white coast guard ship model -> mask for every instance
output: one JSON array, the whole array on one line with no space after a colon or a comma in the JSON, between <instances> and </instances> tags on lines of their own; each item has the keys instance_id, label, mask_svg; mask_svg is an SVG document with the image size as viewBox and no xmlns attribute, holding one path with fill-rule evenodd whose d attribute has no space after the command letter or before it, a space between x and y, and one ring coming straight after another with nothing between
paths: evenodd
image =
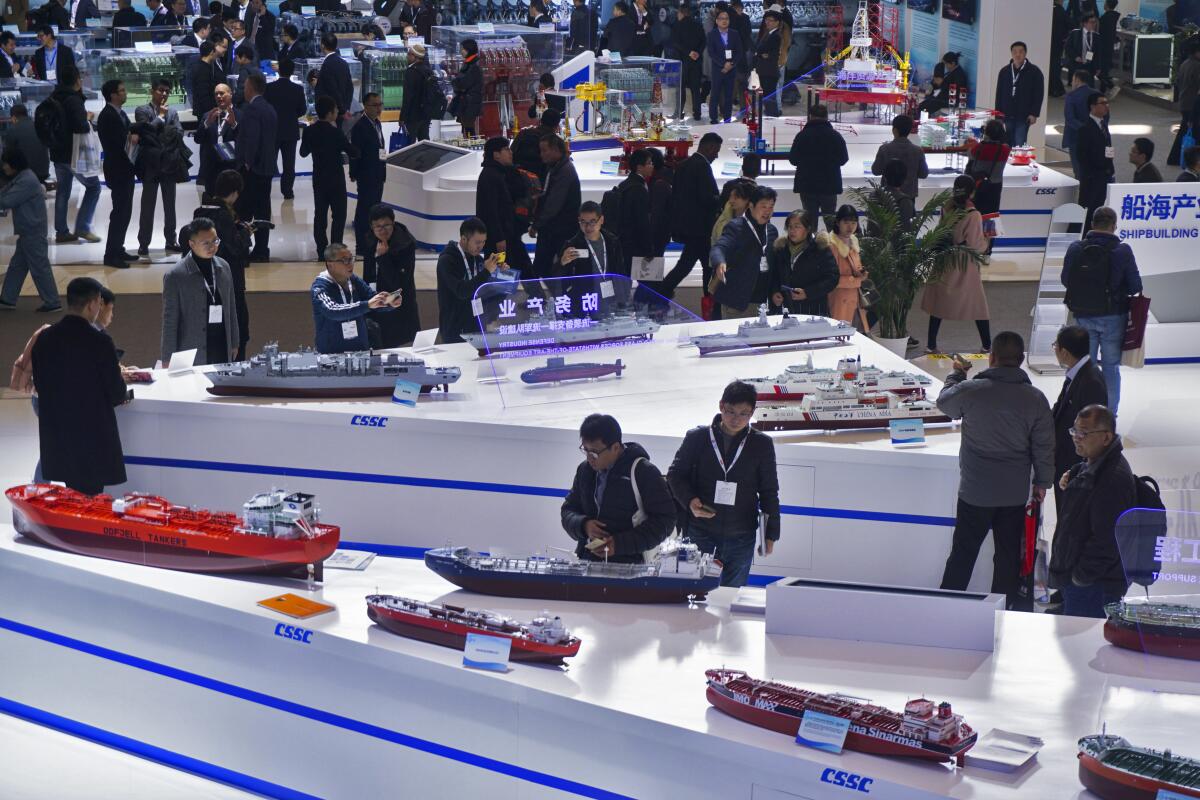
<instances>
[{"instance_id":1,"label":"white coast guard ship model","mask_svg":"<svg viewBox=\"0 0 1200 800\"><path fill-rule=\"evenodd\" d=\"M887 427L892 420L907 419L920 419L930 423L951 421L932 402L924 398L923 390L904 399L894 392L870 390L843 376L840 381L821 384L798 403L759 406L756 410L752 426L761 431L864 428Z\"/></svg>"},{"instance_id":2,"label":"white coast guard ship model","mask_svg":"<svg viewBox=\"0 0 1200 800\"><path fill-rule=\"evenodd\" d=\"M760 402L799 401L809 394L815 393L820 385L834 383L844 379L853 381L856 385L870 391L886 391L910 397L921 397L932 382L928 376L906 371L891 370L886 372L874 366L862 366L861 357L855 358L847 357L840 359L836 368L814 368L811 353L805 363L790 366L782 373L775 377L743 378L742 380L754 387Z\"/></svg>"}]
</instances>

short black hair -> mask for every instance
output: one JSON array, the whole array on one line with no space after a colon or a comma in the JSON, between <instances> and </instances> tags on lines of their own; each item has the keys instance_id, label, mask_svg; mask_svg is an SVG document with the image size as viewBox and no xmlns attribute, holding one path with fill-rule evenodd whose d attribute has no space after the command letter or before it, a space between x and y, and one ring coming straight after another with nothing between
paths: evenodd
<instances>
[{"instance_id":1,"label":"short black hair","mask_svg":"<svg viewBox=\"0 0 1200 800\"><path fill-rule=\"evenodd\" d=\"M1093 91L1088 94L1087 101L1087 105L1089 109L1098 103L1102 100L1107 99L1107 97L1104 93L1097 91Z\"/></svg>"},{"instance_id":2,"label":"short black hair","mask_svg":"<svg viewBox=\"0 0 1200 800\"><path fill-rule=\"evenodd\" d=\"M714 144L718 146L723 145L723 140L721 136L714 132L708 132L701 137L698 144L700 148L710 144Z\"/></svg>"},{"instance_id":3,"label":"short black hair","mask_svg":"<svg viewBox=\"0 0 1200 800\"><path fill-rule=\"evenodd\" d=\"M193 33L197 34L202 30L211 26L210 18L204 17L199 17L194 19L191 26Z\"/></svg>"},{"instance_id":4,"label":"short black hair","mask_svg":"<svg viewBox=\"0 0 1200 800\"><path fill-rule=\"evenodd\" d=\"M79 310L83 308L96 298L102 296L103 285L95 279L90 277L78 277L73 279L68 283L66 291L66 299L68 307L73 310Z\"/></svg>"},{"instance_id":5,"label":"short black hair","mask_svg":"<svg viewBox=\"0 0 1200 800\"><path fill-rule=\"evenodd\" d=\"M213 0L207 6L210 13L210 18L214 15L219 15L223 12L224 4L218 0Z\"/></svg>"},{"instance_id":6,"label":"short black hair","mask_svg":"<svg viewBox=\"0 0 1200 800\"><path fill-rule=\"evenodd\" d=\"M777 201L777 193L773 188L766 186L758 185L750 195L750 204L754 205L762 201L766 200Z\"/></svg>"},{"instance_id":7,"label":"short black hair","mask_svg":"<svg viewBox=\"0 0 1200 800\"><path fill-rule=\"evenodd\" d=\"M9 31L0 32L0 45L3 45L16 38L13 33Z\"/></svg>"},{"instance_id":8,"label":"short black hair","mask_svg":"<svg viewBox=\"0 0 1200 800\"><path fill-rule=\"evenodd\" d=\"M814 119L828 119L828 108L823 104L818 103L813 105L808 111L808 117Z\"/></svg>"},{"instance_id":9,"label":"short black hair","mask_svg":"<svg viewBox=\"0 0 1200 800\"><path fill-rule=\"evenodd\" d=\"M236 58L242 58L253 61L255 53L254 52L254 48L249 44L244 42L236 48L234 53Z\"/></svg>"},{"instance_id":10,"label":"short black hair","mask_svg":"<svg viewBox=\"0 0 1200 800\"><path fill-rule=\"evenodd\" d=\"M494 160L496 153L510 146L509 140L503 136L496 136L487 140L484 146L483 155L483 159L485 162Z\"/></svg>"},{"instance_id":11,"label":"short black hair","mask_svg":"<svg viewBox=\"0 0 1200 800\"><path fill-rule=\"evenodd\" d=\"M368 220L372 223L380 219L387 219L393 221L395 220L395 214L393 210L389 205L382 203L376 203L370 208Z\"/></svg>"},{"instance_id":12,"label":"short black hair","mask_svg":"<svg viewBox=\"0 0 1200 800\"><path fill-rule=\"evenodd\" d=\"M116 79L112 79L105 82L101 88L101 93L105 101L108 102L123 85L123 81Z\"/></svg>"},{"instance_id":13,"label":"short black hair","mask_svg":"<svg viewBox=\"0 0 1200 800\"><path fill-rule=\"evenodd\" d=\"M608 446L622 442L622 432L618 421L611 415L595 413L587 416L581 424L579 431L581 441L599 441Z\"/></svg>"},{"instance_id":14,"label":"short black hair","mask_svg":"<svg viewBox=\"0 0 1200 800\"><path fill-rule=\"evenodd\" d=\"M55 33L53 27L47 24L39 27L36 32L37 35L45 35L51 38L55 38Z\"/></svg>"},{"instance_id":15,"label":"short black hair","mask_svg":"<svg viewBox=\"0 0 1200 800\"><path fill-rule=\"evenodd\" d=\"M244 188L244 179L238 170L232 169L227 169L220 172L215 179L213 186L213 195L218 198L223 198L228 197L235 192L241 192Z\"/></svg>"},{"instance_id":16,"label":"short black hair","mask_svg":"<svg viewBox=\"0 0 1200 800\"><path fill-rule=\"evenodd\" d=\"M382 97L380 93L372 91L368 91L362 95L361 102L365 105L373 98L379 99L382 104Z\"/></svg>"},{"instance_id":17,"label":"short black hair","mask_svg":"<svg viewBox=\"0 0 1200 800\"><path fill-rule=\"evenodd\" d=\"M839 223L844 220L850 220L859 221L859 212L854 206L847 204L843 204L836 210L835 217L835 222Z\"/></svg>"},{"instance_id":18,"label":"short black hair","mask_svg":"<svg viewBox=\"0 0 1200 800\"><path fill-rule=\"evenodd\" d=\"M749 404L752 408L756 407L757 393L754 387L748 383L740 380L735 380L727 385L723 390L720 402L727 405Z\"/></svg>"},{"instance_id":19,"label":"short black hair","mask_svg":"<svg viewBox=\"0 0 1200 800\"><path fill-rule=\"evenodd\" d=\"M468 38L463 40L460 44L460 48L466 52L470 56L478 55L478 44L476 40L472 38Z\"/></svg>"},{"instance_id":20,"label":"short black hair","mask_svg":"<svg viewBox=\"0 0 1200 800\"><path fill-rule=\"evenodd\" d=\"M29 167L29 163L28 158L22 150L16 147L7 147L0 156L0 161L12 168L16 172L21 172Z\"/></svg>"},{"instance_id":21,"label":"short black hair","mask_svg":"<svg viewBox=\"0 0 1200 800\"><path fill-rule=\"evenodd\" d=\"M1017 40L1013 42L1010 46L1010 52L1014 48L1019 46L1023 48L1028 52L1028 47L1024 41Z\"/></svg>"},{"instance_id":22,"label":"short black hair","mask_svg":"<svg viewBox=\"0 0 1200 800\"><path fill-rule=\"evenodd\" d=\"M907 177L907 166L902 160L893 158L886 162L883 168L882 173L883 182L884 186L895 188L902 186Z\"/></svg>"},{"instance_id":23,"label":"short black hair","mask_svg":"<svg viewBox=\"0 0 1200 800\"><path fill-rule=\"evenodd\" d=\"M282 31L285 34L296 40L298 40L300 36L299 29L295 24L288 23L283 26Z\"/></svg>"},{"instance_id":24,"label":"short black hair","mask_svg":"<svg viewBox=\"0 0 1200 800\"><path fill-rule=\"evenodd\" d=\"M332 112L337 111L337 105L335 99L328 95L323 94L316 97L315 110L318 118L322 119Z\"/></svg>"},{"instance_id":25,"label":"short black hair","mask_svg":"<svg viewBox=\"0 0 1200 800\"><path fill-rule=\"evenodd\" d=\"M649 148L643 148L634 152L629 158L628 163L630 173L634 172L639 168L652 161L652 156Z\"/></svg>"},{"instance_id":26,"label":"short black hair","mask_svg":"<svg viewBox=\"0 0 1200 800\"><path fill-rule=\"evenodd\" d=\"M1117 223L1117 213L1112 207L1102 206L1093 213L1092 224L1093 229L1097 229L1103 231L1111 231L1115 230Z\"/></svg>"},{"instance_id":27,"label":"short black hair","mask_svg":"<svg viewBox=\"0 0 1200 800\"><path fill-rule=\"evenodd\" d=\"M216 46L213 39L210 38L201 43L199 49L199 56L202 58L206 57L214 52Z\"/></svg>"},{"instance_id":28,"label":"short black hair","mask_svg":"<svg viewBox=\"0 0 1200 800\"><path fill-rule=\"evenodd\" d=\"M893 118L892 125L893 132L900 136L906 137L910 135L912 131L914 123L912 117L904 114L900 114Z\"/></svg>"},{"instance_id":29,"label":"short black hair","mask_svg":"<svg viewBox=\"0 0 1200 800\"><path fill-rule=\"evenodd\" d=\"M114 292L110 289L102 285L100 294L101 300L104 305L111 305L115 304L116 297Z\"/></svg>"},{"instance_id":30,"label":"short black hair","mask_svg":"<svg viewBox=\"0 0 1200 800\"><path fill-rule=\"evenodd\" d=\"M948 51L942 55L942 62L950 64L958 65L961 53L953 51Z\"/></svg>"},{"instance_id":31,"label":"short black hair","mask_svg":"<svg viewBox=\"0 0 1200 800\"><path fill-rule=\"evenodd\" d=\"M1066 351L1076 358L1081 358L1090 353L1090 333L1084 328L1077 325L1063 326L1058 332L1055 341L1058 348Z\"/></svg>"},{"instance_id":32,"label":"short black hair","mask_svg":"<svg viewBox=\"0 0 1200 800\"><path fill-rule=\"evenodd\" d=\"M991 352L999 365L1010 367L1020 367L1024 360L1025 352L1025 347L1023 339L1018 333L1011 331L1002 331L993 338Z\"/></svg>"},{"instance_id":33,"label":"short black hair","mask_svg":"<svg viewBox=\"0 0 1200 800\"><path fill-rule=\"evenodd\" d=\"M539 144L547 144L565 155L566 153L566 145L563 139L556 134L550 133L542 135L539 139Z\"/></svg>"},{"instance_id":34,"label":"short black hair","mask_svg":"<svg viewBox=\"0 0 1200 800\"><path fill-rule=\"evenodd\" d=\"M555 109L546 109L540 116L540 123L542 127L557 129L562 120L562 113Z\"/></svg>"},{"instance_id":35,"label":"short black hair","mask_svg":"<svg viewBox=\"0 0 1200 800\"><path fill-rule=\"evenodd\" d=\"M588 213L593 213L597 215L597 217L603 217L603 213L601 205L595 201L588 200L590 201L585 201L580 205L579 214Z\"/></svg>"},{"instance_id":36,"label":"short black hair","mask_svg":"<svg viewBox=\"0 0 1200 800\"><path fill-rule=\"evenodd\" d=\"M277 70L278 75L283 78L290 78L294 73L294 62L290 59L284 58L278 61Z\"/></svg>"},{"instance_id":37,"label":"short black hair","mask_svg":"<svg viewBox=\"0 0 1200 800\"><path fill-rule=\"evenodd\" d=\"M78 68L72 65L64 65L58 72L58 82L60 86L70 87L74 86L80 79Z\"/></svg>"},{"instance_id":38,"label":"short black hair","mask_svg":"<svg viewBox=\"0 0 1200 800\"><path fill-rule=\"evenodd\" d=\"M623 0L618 0L614 5L614 9L620 9L624 14L628 14L630 10L628 3Z\"/></svg>"},{"instance_id":39,"label":"short black hair","mask_svg":"<svg viewBox=\"0 0 1200 800\"><path fill-rule=\"evenodd\" d=\"M472 216L466 219L460 224L459 232L461 237L467 237L478 234L487 235L487 230L486 225L480 218Z\"/></svg>"},{"instance_id":40,"label":"short black hair","mask_svg":"<svg viewBox=\"0 0 1200 800\"><path fill-rule=\"evenodd\" d=\"M1093 86L1093 78L1092 73L1084 69L1077 69L1072 73L1072 77L1080 80L1084 85Z\"/></svg>"},{"instance_id":41,"label":"short black hair","mask_svg":"<svg viewBox=\"0 0 1200 800\"><path fill-rule=\"evenodd\" d=\"M1188 169L1192 169L1200 160L1200 146L1193 145L1185 150L1183 154L1183 160L1185 165Z\"/></svg>"},{"instance_id":42,"label":"short black hair","mask_svg":"<svg viewBox=\"0 0 1200 800\"><path fill-rule=\"evenodd\" d=\"M267 83L265 76L259 71L255 69L248 74L245 82L247 86L253 86L256 94L261 95L265 94Z\"/></svg>"},{"instance_id":43,"label":"short black hair","mask_svg":"<svg viewBox=\"0 0 1200 800\"><path fill-rule=\"evenodd\" d=\"M172 87L172 83L169 79L163 78L158 78L153 81L153 88L156 89L164 88L170 91Z\"/></svg>"},{"instance_id":44,"label":"short black hair","mask_svg":"<svg viewBox=\"0 0 1200 800\"><path fill-rule=\"evenodd\" d=\"M195 238L197 234L208 231L216 231L216 226L212 219L205 217L196 217L187 225L188 235L188 239Z\"/></svg>"},{"instance_id":45,"label":"short black hair","mask_svg":"<svg viewBox=\"0 0 1200 800\"><path fill-rule=\"evenodd\" d=\"M1133 140L1133 144L1141 154L1145 156L1148 161L1152 160L1155 150L1155 146L1154 141L1146 137L1138 137Z\"/></svg>"},{"instance_id":46,"label":"short black hair","mask_svg":"<svg viewBox=\"0 0 1200 800\"><path fill-rule=\"evenodd\" d=\"M544 88L549 89L554 89L556 82L552 73L546 72L539 75L539 85Z\"/></svg>"},{"instance_id":47,"label":"short black hair","mask_svg":"<svg viewBox=\"0 0 1200 800\"><path fill-rule=\"evenodd\" d=\"M15 118L18 117L28 117L28 112L27 107L22 103L17 103L11 107L11 116Z\"/></svg>"},{"instance_id":48,"label":"short black hair","mask_svg":"<svg viewBox=\"0 0 1200 800\"><path fill-rule=\"evenodd\" d=\"M320 42L323 48L332 52L338 50L338 37L333 33L327 31L321 35Z\"/></svg>"},{"instance_id":49,"label":"short black hair","mask_svg":"<svg viewBox=\"0 0 1200 800\"><path fill-rule=\"evenodd\" d=\"M1004 141L1006 134L1005 124L999 119L993 118L987 121L983 127L983 132L985 136L993 141Z\"/></svg>"}]
</instances>

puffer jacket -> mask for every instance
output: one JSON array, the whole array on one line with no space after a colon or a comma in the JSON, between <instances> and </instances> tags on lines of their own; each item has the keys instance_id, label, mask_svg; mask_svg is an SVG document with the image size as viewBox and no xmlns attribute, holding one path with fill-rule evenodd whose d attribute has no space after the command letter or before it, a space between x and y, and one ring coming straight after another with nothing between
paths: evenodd
<instances>
[{"instance_id":1,"label":"puffer jacket","mask_svg":"<svg viewBox=\"0 0 1200 800\"><path fill-rule=\"evenodd\" d=\"M830 246L827 234L822 233L811 239L809 244L794 259L790 253L786 236L778 238L774 243L769 254L770 294L781 293L784 299L784 306L793 314L829 316L828 295L839 283L838 267ZM803 289L807 296L804 300L792 300L790 292L783 288Z\"/></svg>"}]
</instances>

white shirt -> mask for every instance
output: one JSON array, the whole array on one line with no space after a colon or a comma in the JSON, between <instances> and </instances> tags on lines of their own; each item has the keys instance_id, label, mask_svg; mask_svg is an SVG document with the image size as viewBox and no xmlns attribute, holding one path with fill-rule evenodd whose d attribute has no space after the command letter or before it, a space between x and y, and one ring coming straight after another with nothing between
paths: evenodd
<instances>
[{"instance_id":1,"label":"white shirt","mask_svg":"<svg viewBox=\"0 0 1200 800\"><path fill-rule=\"evenodd\" d=\"M1072 381L1085 364L1090 360L1090 355L1085 354L1070 368L1066 372L1065 377L1067 381Z\"/></svg>"}]
</instances>

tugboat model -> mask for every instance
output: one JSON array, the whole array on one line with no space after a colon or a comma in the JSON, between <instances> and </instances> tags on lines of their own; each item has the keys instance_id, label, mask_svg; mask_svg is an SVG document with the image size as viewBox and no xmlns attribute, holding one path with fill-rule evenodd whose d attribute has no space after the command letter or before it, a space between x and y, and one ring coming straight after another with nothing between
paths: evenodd
<instances>
[{"instance_id":1,"label":"tugboat model","mask_svg":"<svg viewBox=\"0 0 1200 800\"><path fill-rule=\"evenodd\" d=\"M567 631L560 618L545 612L528 623L518 622L490 611L472 610L450 605L426 603L393 595L371 595L366 598L369 618L384 628L399 635L457 649L464 649L467 634L474 633L506 638L511 641L510 661L561 664L565 659L577 655L581 642Z\"/></svg>"},{"instance_id":2,"label":"tugboat model","mask_svg":"<svg viewBox=\"0 0 1200 800\"><path fill-rule=\"evenodd\" d=\"M462 333L462 338L476 350L481 357L502 353L592 345L614 342L645 341L652 339L660 325L651 319L628 313L619 313L597 319L583 318L572 320L551 320L547 318L535 322L536 330L529 332ZM569 323L558 326L555 322L571 323L578 326L573 328Z\"/></svg>"},{"instance_id":3,"label":"tugboat model","mask_svg":"<svg viewBox=\"0 0 1200 800\"><path fill-rule=\"evenodd\" d=\"M1105 606L1107 618L1104 628L1104 638L1115 646L1162 656L1200 660L1200 607L1155 602L1135 603L1122 601Z\"/></svg>"},{"instance_id":4,"label":"tugboat model","mask_svg":"<svg viewBox=\"0 0 1200 800\"><path fill-rule=\"evenodd\" d=\"M434 549L425 553L425 565L445 579L468 591L491 595L554 600L635 603L674 603L701 599L718 586L722 569L721 563L688 541L665 544L652 562L641 564L615 563L535 556L521 557L486 556L464 547Z\"/></svg>"},{"instance_id":5,"label":"tugboat model","mask_svg":"<svg viewBox=\"0 0 1200 800\"><path fill-rule=\"evenodd\" d=\"M736 334L711 334L691 337L691 343L697 346L701 356L720 352L789 346L830 339L842 342L848 341L854 332L854 327L844 322L821 317L798 318L790 315L786 308L778 325L773 326L768 322L767 304L759 306L759 315L756 320L740 323Z\"/></svg>"},{"instance_id":6,"label":"tugboat model","mask_svg":"<svg viewBox=\"0 0 1200 800\"><path fill-rule=\"evenodd\" d=\"M843 376L841 382L820 384L813 393L806 395L799 404L759 406L752 424L755 429L764 431L825 429L829 430L886 427L891 420L917 418L929 423L951 421L932 402L925 399L923 389L903 400L896 393L888 391L870 391Z\"/></svg>"},{"instance_id":7,"label":"tugboat model","mask_svg":"<svg viewBox=\"0 0 1200 800\"><path fill-rule=\"evenodd\" d=\"M545 366L528 370L521 373L521 380L528 384L561 382L567 381L593 379L613 374L620 378L624 366L620 358L613 364L589 363L566 364L564 357L549 357Z\"/></svg>"},{"instance_id":8,"label":"tugboat model","mask_svg":"<svg viewBox=\"0 0 1200 800\"><path fill-rule=\"evenodd\" d=\"M926 390L933 383L929 377L906 371L883 371L875 366L861 366L861 358L841 358L836 369L820 369L814 368L811 353L805 363L791 366L775 378L766 377L742 379L754 387L760 402L800 401L808 394L814 394L822 384L835 383L840 380L854 381L855 385L869 391L888 391L906 397L923 397Z\"/></svg>"},{"instance_id":9,"label":"tugboat model","mask_svg":"<svg viewBox=\"0 0 1200 800\"><path fill-rule=\"evenodd\" d=\"M393 353L358 352L333 354L320 354L308 349L295 352L280 352L277 343L270 343L248 361L217 365L207 376L212 383L208 390L210 394L226 396L300 397L309 398L343 398L392 396L397 378L419 384L423 394L440 385L445 390L462 377L459 367L428 367L424 360Z\"/></svg>"},{"instance_id":10,"label":"tugboat model","mask_svg":"<svg viewBox=\"0 0 1200 800\"><path fill-rule=\"evenodd\" d=\"M1134 746L1122 737L1109 735L1102 731L1099 735L1086 736L1078 740L1079 777L1082 784L1093 793L1106 800L1155 800L1161 790L1187 797L1200 798L1200 761L1174 755L1169 750L1161 752Z\"/></svg>"},{"instance_id":11,"label":"tugboat model","mask_svg":"<svg viewBox=\"0 0 1200 800\"><path fill-rule=\"evenodd\" d=\"M308 574L320 581L322 562L336 550L340 534L339 527L319 523L315 495L274 490L257 494L244 504L242 515L183 507L153 495L131 493L117 499L105 494L89 496L61 486L46 484L28 484L7 489L6 495L13 507L14 528L26 536L54 548L84 555L156 567L187 571L225 573L285 573Z\"/></svg>"},{"instance_id":12,"label":"tugboat model","mask_svg":"<svg viewBox=\"0 0 1200 800\"><path fill-rule=\"evenodd\" d=\"M951 705L945 702L938 704L924 698L908 701L903 714L841 695L824 695L784 684L754 679L739 670L711 669L707 671L707 700L716 708L746 722L795 737L804 714L809 710L850 720L850 726L844 744L844 748L877 755L910 757L936 761L955 761L961 766L964 753L976 744L977 733L952 711Z\"/></svg>"}]
</instances>

